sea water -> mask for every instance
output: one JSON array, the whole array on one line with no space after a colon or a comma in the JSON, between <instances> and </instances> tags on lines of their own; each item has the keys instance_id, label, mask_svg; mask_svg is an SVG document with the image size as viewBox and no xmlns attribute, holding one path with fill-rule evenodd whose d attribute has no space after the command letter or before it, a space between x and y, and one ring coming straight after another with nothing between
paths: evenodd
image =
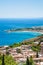
<instances>
[{"instance_id":1,"label":"sea water","mask_svg":"<svg viewBox=\"0 0 43 65\"><path fill-rule=\"evenodd\" d=\"M14 29L23 28L27 28L37 26L43 26L43 19L0 19L0 46L9 45L11 45L15 43L21 42L25 40L33 38L38 36L39 35L41 34L37 32L10 32L10 33L3 31L6 30Z\"/></svg>"}]
</instances>

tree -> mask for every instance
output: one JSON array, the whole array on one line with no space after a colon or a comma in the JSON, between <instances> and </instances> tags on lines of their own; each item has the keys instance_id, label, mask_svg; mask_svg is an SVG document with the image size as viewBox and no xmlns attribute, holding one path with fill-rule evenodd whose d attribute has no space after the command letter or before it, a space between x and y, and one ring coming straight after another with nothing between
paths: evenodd
<instances>
[{"instance_id":1,"label":"tree","mask_svg":"<svg viewBox=\"0 0 43 65\"><path fill-rule=\"evenodd\" d=\"M30 63L28 58L27 56L26 65L30 65Z\"/></svg>"},{"instance_id":2,"label":"tree","mask_svg":"<svg viewBox=\"0 0 43 65\"><path fill-rule=\"evenodd\" d=\"M37 43L37 46L32 46L32 50L36 52L36 58L40 57L38 55L39 50L40 52L40 41L38 45Z\"/></svg>"},{"instance_id":3,"label":"tree","mask_svg":"<svg viewBox=\"0 0 43 65\"><path fill-rule=\"evenodd\" d=\"M5 65L4 60L4 55L3 53L2 61L2 65Z\"/></svg>"},{"instance_id":4,"label":"tree","mask_svg":"<svg viewBox=\"0 0 43 65\"><path fill-rule=\"evenodd\" d=\"M30 58L30 65L34 65L34 62L32 56Z\"/></svg>"},{"instance_id":5,"label":"tree","mask_svg":"<svg viewBox=\"0 0 43 65\"><path fill-rule=\"evenodd\" d=\"M5 59L5 65L18 65L14 59L14 57L13 59L11 55L5 55L4 59L5 57L4 61Z\"/></svg>"},{"instance_id":6,"label":"tree","mask_svg":"<svg viewBox=\"0 0 43 65\"><path fill-rule=\"evenodd\" d=\"M38 53L37 51L36 58L38 58L39 57Z\"/></svg>"}]
</instances>

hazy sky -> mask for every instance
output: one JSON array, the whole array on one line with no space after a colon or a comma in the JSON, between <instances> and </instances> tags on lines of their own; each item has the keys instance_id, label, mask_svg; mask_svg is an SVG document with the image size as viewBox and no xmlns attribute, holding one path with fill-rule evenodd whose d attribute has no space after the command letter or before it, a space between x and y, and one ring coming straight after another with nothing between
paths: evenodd
<instances>
[{"instance_id":1,"label":"hazy sky","mask_svg":"<svg viewBox=\"0 0 43 65\"><path fill-rule=\"evenodd\" d=\"M0 18L36 18L43 17L43 0L0 0Z\"/></svg>"}]
</instances>

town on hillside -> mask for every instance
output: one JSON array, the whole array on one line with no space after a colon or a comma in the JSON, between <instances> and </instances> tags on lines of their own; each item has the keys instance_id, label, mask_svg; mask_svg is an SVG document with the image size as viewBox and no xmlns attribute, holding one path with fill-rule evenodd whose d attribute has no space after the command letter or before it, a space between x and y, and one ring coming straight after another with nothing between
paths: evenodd
<instances>
[{"instance_id":1,"label":"town on hillside","mask_svg":"<svg viewBox=\"0 0 43 65\"><path fill-rule=\"evenodd\" d=\"M0 55L3 55L4 53L4 56L9 55L11 55L14 60L14 61L18 63L17 65L22 65L26 63L26 60L32 58L32 59L34 63L34 65L43 65L43 36L40 36L36 38L30 40L24 41L19 45L20 44L16 44L11 46L6 46L0 47Z\"/></svg>"}]
</instances>

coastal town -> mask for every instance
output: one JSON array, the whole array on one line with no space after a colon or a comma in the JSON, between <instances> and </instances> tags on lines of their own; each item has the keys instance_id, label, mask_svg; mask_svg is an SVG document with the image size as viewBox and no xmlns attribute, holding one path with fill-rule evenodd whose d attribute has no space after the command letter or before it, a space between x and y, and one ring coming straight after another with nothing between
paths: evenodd
<instances>
[{"instance_id":1,"label":"coastal town","mask_svg":"<svg viewBox=\"0 0 43 65\"><path fill-rule=\"evenodd\" d=\"M0 0L0 65L43 65L43 0Z\"/></svg>"},{"instance_id":2,"label":"coastal town","mask_svg":"<svg viewBox=\"0 0 43 65\"><path fill-rule=\"evenodd\" d=\"M18 63L18 65L23 65L24 63L26 63L26 60L28 56L28 58L32 57L33 60L34 61L34 65L43 65L43 36L37 37L37 38L27 41L22 42L22 45L19 46L18 47L4 46L4 47L0 47L0 56L2 54L6 55L7 54L11 55L14 60L15 61ZM30 42L32 42L31 44L29 44ZM36 50L36 49L38 49ZM27 44L28 43L28 44ZM14 65L15 65L15 64Z\"/></svg>"}]
</instances>

